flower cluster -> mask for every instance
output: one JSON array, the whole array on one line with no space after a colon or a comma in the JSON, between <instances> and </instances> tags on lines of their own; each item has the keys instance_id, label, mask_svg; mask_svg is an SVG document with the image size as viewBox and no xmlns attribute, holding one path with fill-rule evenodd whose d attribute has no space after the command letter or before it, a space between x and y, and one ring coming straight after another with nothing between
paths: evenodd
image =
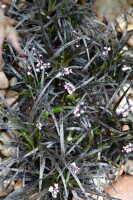
<instances>
[{"instance_id":1,"label":"flower cluster","mask_svg":"<svg viewBox=\"0 0 133 200\"><path fill-rule=\"evenodd\" d=\"M131 113L132 108L131 110L132 106L133 105L125 105L122 112L122 117L127 117L129 113L130 111Z\"/></svg>"},{"instance_id":2,"label":"flower cluster","mask_svg":"<svg viewBox=\"0 0 133 200\"><path fill-rule=\"evenodd\" d=\"M65 83L64 88L67 90L69 94L73 94L73 93L76 89L74 85L70 83L66 82Z\"/></svg>"},{"instance_id":3,"label":"flower cluster","mask_svg":"<svg viewBox=\"0 0 133 200\"><path fill-rule=\"evenodd\" d=\"M36 67L36 71L39 72L45 68L45 69L49 69L51 67L50 64L51 63L44 63L42 54L40 54L40 53L34 46L32 49L34 57L36 58L36 64L37 62Z\"/></svg>"},{"instance_id":4,"label":"flower cluster","mask_svg":"<svg viewBox=\"0 0 133 200\"><path fill-rule=\"evenodd\" d=\"M58 183L54 183L54 187L52 186L50 186L48 190L52 195L53 198L57 198L57 196L59 192L59 188Z\"/></svg>"},{"instance_id":5,"label":"flower cluster","mask_svg":"<svg viewBox=\"0 0 133 200\"><path fill-rule=\"evenodd\" d=\"M122 152L129 153L133 151L133 144L129 143L128 145L124 146Z\"/></svg>"},{"instance_id":6,"label":"flower cluster","mask_svg":"<svg viewBox=\"0 0 133 200\"><path fill-rule=\"evenodd\" d=\"M74 113L75 117L80 117L81 114L85 113L86 109L85 103L83 102L81 102L75 109L73 113Z\"/></svg>"},{"instance_id":7,"label":"flower cluster","mask_svg":"<svg viewBox=\"0 0 133 200\"><path fill-rule=\"evenodd\" d=\"M121 113L122 117L127 117L128 116L130 112L132 112L133 105L129 105L131 104L127 105L127 104L119 110L121 110Z\"/></svg>"},{"instance_id":8,"label":"flower cluster","mask_svg":"<svg viewBox=\"0 0 133 200\"><path fill-rule=\"evenodd\" d=\"M38 122L36 125L36 126L40 131L42 129L42 125L41 122Z\"/></svg>"},{"instance_id":9,"label":"flower cluster","mask_svg":"<svg viewBox=\"0 0 133 200\"><path fill-rule=\"evenodd\" d=\"M72 170L75 174L79 174L80 170L80 168L76 166L76 163L74 162L70 164L70 166Z\"/></svg>"},{"instance_id":10,"label":"flower cluster","mask_svg":"<svg viewBox=\"0 0 133 200\"><path fill-rule=\"evenodd\" d=\"M102 57L105 58L107 58L109 53L111 50L111 48L109 47L104 47L104 49L102 53Z\"/></svg>"},{"instance_id":11,"label":"flower cluster","mask_svg":"<svg viewBox=\"0 0 133 200\"><path fill-rule=\"evenodd\" d=\"M65 69L60 70L58 74L57 73L56 77L66 76L64 75L70 75L68 74L72 73L72 69L67 68L63 68Z\"/></svg>"},{"instance_id":12,"label":"flower cluster","mask_svg":"<svg viewBox=\"0 0 133 200\"><path fill-rule=\"evenodd\" d=\"M118 106L116 110L117 114L120 115L125 118L126 116L127 118L130 112L133 113L133 105L131 104L127 104L123 106Z\"/></svg>"},{"instance_id":13,"label":"flower cluster","mask_svg":"<svg viewBox=\"0 0 133 200\"><path fill-rule=\"evenodd\" d=\"M31 72L32 70L32 68L30 67L28 67L27 75L29 76L33 76Z\"/></svg>"},{"instance_id":14,"label":"flower cluster","mask_svg":"<svg viewBox=\"0 0 133 200\"><path fill-rule=\"evenodd\" d=\"M80 35L77 30L74 30L71 32L74 39L76 39L75 43L75 47L78 48L80 45Z\"/></svg>"},{"instance_id":15,"label":"flower cluster","mask_svg":"<svg viewBox=\"0 0 133 200\"><path fill-rule=\"evenodd\" d=\"M126 65L125 64L122 68L122 71L126 71L131 69L131 67Z\"/></svg>"}]
</instances>

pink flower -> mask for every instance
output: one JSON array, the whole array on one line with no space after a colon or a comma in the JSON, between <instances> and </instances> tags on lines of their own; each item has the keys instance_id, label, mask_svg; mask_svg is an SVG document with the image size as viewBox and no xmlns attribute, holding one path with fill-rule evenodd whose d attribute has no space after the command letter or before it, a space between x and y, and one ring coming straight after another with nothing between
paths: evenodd
<instances>
[{"instance_id":1,"label":"pink flower","mask_svg":"<svg viewBox=\"0 0 133 200\"><path fill-rule=\"evenodd\" d=\"M52 195L53 198L57 198L57 196L59 192L59 188L58 183L54 183L54 187L52 186L50 186L48 190Z\"/></svg>"},{"instance_id":2,"label":"pink flower","mask_svg":"<svg viewBox=\"0 0 133 200\"><path fill-rule=\"evenodd\" d=\"M73 93L76 89L74 85L70 83L65 82L65 85L64 86L66 90L67 90L69 94L73 94Z\"/></svg>"}]
</instances>

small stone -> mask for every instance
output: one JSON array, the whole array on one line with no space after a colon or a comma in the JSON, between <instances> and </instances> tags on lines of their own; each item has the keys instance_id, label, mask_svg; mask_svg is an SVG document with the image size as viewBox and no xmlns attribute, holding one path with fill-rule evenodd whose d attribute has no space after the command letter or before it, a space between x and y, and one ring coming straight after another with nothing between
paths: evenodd
<instances>
[{"instance_id":1,"label":"small stone","mask_svg":"<svg viewBox=\"0 0 133 200\"><path fill-rule=\"evenodd\" d=\"M133 36L128 40L127 44L131 47L133 47Z\"/></svg>"},{"instance_id":2,"label":"small stone","mask_svg":"<svg viewBox=\"0 0 133 200\"><path fill-rule=\"evenodd\" d=\"M133 29L133 22L132 24L133 20L133 16L132 15L132 20L130 24L128 24L127 32L128 31L132 31Z\"/></svg>"},{"instance_id":3,"label":"small stone","mask_svg":"<svg viewBox=\"0 0 133 200\"><path fill-rule=\"evenodd\" d=\"M14 187L15 182L13 180L12 182L9 180L4 180L4 190L8 193L12 192ZM8 186L8 187L7 188L7 186Z\"/></svg>"},{"instance_id":4,"label":"small stone","mask_svg":"<svg viewBox=\"0 0 133 200\"><path fill-rule=\"evenodd\" d=\"M15 152L13 148L11 147L7 148L1 150L1 154L5 156L6 157L13 156L11 155L15 154Z\"/></svg>"},{"instance_id":5,"label":"small stone","mask_svg":"<svg viewBox=\"0 0 133 200\"><path fill-rule=\"evenodd\" d=\"M6 195L9 194L5 191L0 191L0 197L8 196Z\"/></svg>"},{"instance_id":6,"label":"small stone","mask_svg":"<svg viewBox=\"0 0 133 200\"><path fill-rule=\"evenodd\" d=\"M124 18L121 16L116 19L117 23L117 29L116 27L117 32L121 32L121 33L125 31L125 29L128 33L128 31L132 31L133 29L133 25L132 20L133 20L131 16L128 18L125 20L125 18ZM127 23L127 19L128 19L128 26Z\"/></svg>"},{"instance_id":7,"label":"small stone","mask_svg":"<svg viewBox=\"0 0 133 200\"><path fill-rule=\"evenodd\" d=\"M0 71L0 89L5 89L9 87L9 82L4 72L2 71Z\"/></svg>"},{"instance_id":8,"label":"small stone","mask_svg":"<svg viewBox=\"0 0 133 200\"><path fill-rule=\"evenodd\" d=\"M23 9L26 8L26 0L22 0L17 4L19 5L17 5L19 9Z\"/></svg>"},{"instance_id":9,"label":"small stone","mask_svg":"<svg viewBox=\"0 0 133 200\"><path fill-rule=\"evenodd\" d=\"M100 186L98 185L101 184L101 189L103 189L103 186L107 185L108 183L109 185L109 180L101 177L99 178L93 178L93 182L96 186Z\"/></svg>"},{"instance_id":10,"label":"small stone","mask_svg":"<svg viewBox=\"0 0 133 200\"><path fill-rule=\"evenodd\" d=\"M19 135L17 129L11 129L11 131L14 137L19 137Z\"/></svg>"},{"instance_id":11,"label":"small stone","mask_svg":"<svg viewBox=\"0 0 133 200\"><path fill-rule=\"evenodd\" d=\"M2 132L0 136L0 140L4 145L9 144L11 139L9 135L5 132Z\"/></svg>"},{"instance_id":12,"label":"small stone","mask_svg":"<svg viewBox=\"0 0 133 200\"><path fill-rule=\"evenodd\" d=\"M6 9L7 7L7 5L3 4L1 5L2 9Z\"/></svg>"},{"instance_id":13,"label":"small stone","mask_svg":"<svg viewBox=\"0 0 133 200\"><path fill-rule=\"evenodd\" d=\"M17 181L14 185L14 190L16 190L22 187L23 186L23 182L21 181Z\"/></svg>"},{"instance_id":14,"label":"small stone","mask_svg":"<svg viewBox=\"0 0 133 200\"><path fill-rule=\"evenodd\" d=\"M124 172L129 174L132 175L133 175L133 160L128 160L124 165L124 169L123 167Z\"/></svg>"},{"instance_id":15,"label":"small stone","mask_svg":"<svg viewBox=\"0 0 133 200\"><path fill-rule=\"evenodd\" d=\"M0 95L1 93L4 97L6 93L6 91L5 90L0 90Z\"/></svg>"},{"instance_id":16,"label":"small stone","mask_svg":"<svg viewBox=\"0 0 133 200\"><path fill-rule=\"evenodd\" d=\"M18 98L18 93L16 91L10 90L12 91L8 91L6 94L6 98L8 98L12 97L16 99Z\"/></svg>"},{"instance_id":17,"label":"small stone","mask_svg":"<svg viewBox=\"0 0 133 200\"><path fill-rule=\"evenodd\" d=\"M127 125L123 125L122 128L123 133L125 131L131 130L129 129L131 128Z\"/></svg>"},{"instance_id":18,"label":"small stone","mask_svg":"<svg viewBox=\"0 0 133 200\"><path fill-rule=\"evenodd\" d=\"M105 192L109 194L112 197L117 198L123 200L133 200L133 176L129 175L125 175L121 176L116 182L115 181L111 187L111 185L106 187L105 190ZM106 200L109 198L104 198L102 199Z\"/></svg>"},{"instance_id":19,"label":"small stone","mask_svg":"<svg viewBox=\"0 0 133 200\"><path fill-rule=\"evenodd\" d=\"M12 91L8 91L6 94L6 98L7 102L9 105L13 104L14 100L15 102L17 98L18 100L18 93L16 91L10 90ZM13 110L15 110L18 104L18 102L10 108Z\"/></svg>"},{"instance_id":20,"label":"small stone","mask_svg":"<svg viewBox=\"0 0 133 200\"><path fill-rule=\"evenodd\" d=\"M18 80L17 77L12 77L9 82L11 87L15 85L16 84Z\"/></svg>"},{"instance_id":21,"label":"small stone","mask_svg":"<svg viewBox=\"0 0 133 200\"><path fill-rule=\"evenodd\" d=\"M126 22L124 21L120 21L118 24L117 29L116 27L117 32L123 32L126 26Z\"/></svg>"},{"instance_id":22,"label":"small stone","mask_svg":"<svg viewBox=\"0 0 133 200\"><path fill-rule=\"evenodd\" d=\"M116 175L118 176L116 177L121 176L122 176L124 171L125 167L123 164L120 169Z\"/></svg>"},{"instance_id":23,"label":"small stone","mask_svg":"<svg viewBox=\"0 0 133 200\"><path fill-rule=\"evenodd\" d=\"M133 88L131 88L131 92L130 97L133 97Z\"/></svg>"},{"instance_id":24,"label":"small stone","mask_svg":"<svg viewBox=\"0 0 133 200\"><path fill-rule=\"evenodd\" d=\"M133 105L133 96L130 96L129 100L129 104L132 105Z\"/></svg>"},{"instance_id":25,"label":"small stone","mask_svg":"<svg viewBox=\"0 0 133 200\"><path fill-rule=\"evenodd\" d=\"M113 104L117 104L120 99L120 96L117 94L113 100Z\"/></svg>"}]
</instances>

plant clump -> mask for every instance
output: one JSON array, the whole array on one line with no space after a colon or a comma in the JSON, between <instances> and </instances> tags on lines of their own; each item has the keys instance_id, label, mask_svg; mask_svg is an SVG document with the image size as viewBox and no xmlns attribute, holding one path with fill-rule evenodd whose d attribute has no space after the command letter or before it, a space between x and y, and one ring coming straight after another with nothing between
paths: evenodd
<instances>
[{"instance_id":1,"label":"plant clump","mask_svg":"<svg viewBox=\"0 0 133 200\"><path fill-rule=\"evenodd\" d=\"M111 193L104 189L113 182L124 173L129 173L125 177L131 176L132 166L127 170L132 161L133 142L132 137L132 110L133 106L132 101L133 92L132 81L132 54L131 47L127 42L130 38L130 33L127 31L118 31L116 23L112 25L106 21L100 21L94 10L93 0L88 1L84 7L77 1L64 0L28 1L22 2L22 0L12 3L6 14L11 19L17 20L21 25L16 28L23 40L21 43L23 47L19 52L24 52L24 56L16 56L13 51L14 45L4 43L3 49L0 55L5 64L0 73L0 108L0 171L1 183L0 194L3 194L5 200L12 199L28 199L33 200L45 199L49 200L54 199L58 199L71 200L80 197L80 199L98 199L108 198ZM13 183L12 189L9 193L7 189ZM5 188L4 185L5 180L9 182ZM8 149L7 154L2 152ZM15 33L16 35L16 30L11 26Z\"/></svg>"}]
</instances>

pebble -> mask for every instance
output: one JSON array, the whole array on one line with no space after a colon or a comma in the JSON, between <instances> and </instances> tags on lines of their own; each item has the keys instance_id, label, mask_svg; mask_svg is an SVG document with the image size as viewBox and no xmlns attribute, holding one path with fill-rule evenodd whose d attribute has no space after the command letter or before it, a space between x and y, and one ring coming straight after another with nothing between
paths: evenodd
<instances>
[{"instance_id":1,"label":"pebble","mask_svg":"<svg viewBox=\"0 0 133 200\"><path fill-rule=\"evenodd\" d=\"M133 176L133 160L128 160L124 165L124 169L123 167L124 172L129 174Z\"/></svg>"},{"instance_id":2,"label":"pebble","mask_svg":"<svg viewBox=\"0 0 133 200\"><path fill-rule=\"evenodd\" d=\"M119 102L120 98L121 97L117 94L113 100L113 104L117 104Z\"/></svg>"},{"instance_id":3,"label":"pebble","mask_svg":"<svg viewBox=\"0 0 133 200\"><path fill-rule=\"evenodd\" d=\"M133 36L128 40L127 44L131 47L133 47Z\"/></svg>"},{"instance_id":4,"label":"pebble","mask_svg":"<svg viewBox=\"0 0 133 200\"><path fill-rule=\"evenodd\" d=\"M125 131L131 130L129 129L131 128L127 125L123 125L122 128L123 133Z\"/></svg>"},{"instance_id":5,"label":"pebble","mask_svg":"<svg viewBox=\"0 0 133 200\"><path fill-rule=\"evenodd\" d=\"M133 185L132 187L133 183L133 176L129 175L125 175L121 176L116 182L115 181L111 187L111 185L105 188L105 192L109 194L112 197L124 200L133 200L133 187L132 189ZM105 200L107 200L107 198L102 199Z\"/></svg>"},{"instance_id":6,"label":"pebble","mask_svg":"<svg viewBox=\"0 0 133 200\"><path fill-rule=\"evenodd\" d=\"M129 100L129 104L132 105L133 105L133 96L130 96Z\"/></svg>"},{"instance_id":7,"label":"pebble","mask_svg":"<svg viewBox=\"0 0 133 200\"><path fill-rule=\"evenodd\" d=\"M22 187L23 186L23 182L21 181L17 181L14 185L14 190L16 190Z\"/></svg>"},{"instance_id":8,"label":"pebble","mask_svg":"<svg viewBox=\"0 0 133 200\"><path fill-rule=\"evenodd\" d=\"M103 190L104 186L108 184L109 184L109 180L104 178L100 178L102 177L98 178L93 178L93 183L97 186L95 187L99 186L98 187L100 186L101 188L99 189Z\"/></svg>"},{"instance_id":9,"label":"pebble","mask_svg":"<svg viewBox=\"0 0 133 200\"><path fill-rule=\"evenodd\" d=\"M12 77L9 82L10 86L13 87L17 82L18 81L17 77Z\"/></svg>"},{"instance_id":10,"label":"pebble","mask_svg":"<svg viewBox=\"0 0 133 200\"><path fill-rule=\"evenodd\" d=\"M11 139L9 135L5 132L2 132L0 136L0 140L4 145L9 144Z\"/></svg>"},{"instance_id":11,"label":"pebble","mask_svg":"<svg viewBox=\"0 0 133 200\"><path fill-rule=\"evenodd\" d=\"M8 91L6 94L6 98L7 102L9 105L13 104L14 100L15 102L17 98L18 100L18 93L16 91L10 90L12 91ZM18 104L18 102L15 103L17 104L14 104L11 108L11 109L16 111L16 108Z\"/></svg>"},{"instance_id":12,"label":"pebble","mask_svg":"<svg viewBox=\"0 0 133 200\"><path fill-rule=\"evenodd\" d=\"M8 196L6 195L9 194L5 191L0 191L0 197Z\"/></svg>"},{"instance_id":13,"label":"pebble","mask_svg":"<svg viewBox=\"0 0 133 200\"><path fill-rule=\"evenodd\" d=\"M9 87L9 82L4 72L2 71L0 71L0 89L5 89Z\"/></svg>"},{"instance_id":14,"label":"pebble","mask_svg":"<svg viewBox=\"0 0 133 200\"><path fill-rule=\"evenodd\" d=\"M4 97L6 93L6 91L5 90L0 90L0 95L1 93Z\"/></svg>"},{"instance_id":15,"label":"pebble","mask_svg":"<svg viewBox=\"0 0 133 200\"><path fill-rule=\"evenodd\" d=\"M4 188L7 193L9 193L13 191L14 186L15 182L13 180L12 182L9 180L4 180ZM7 186L8 186L8 187L7 188Z\"/></svg>"},{"instance_id":16,"label":"pebble","mask_svg":"<svg viewBox=\"0 0 133 200\"><path fill-rule=\"evenodd\" d=\"M123 31L127 28L126 27L127 22L126 21L122 21L118 24L117 31L120 32L125 32ZM127 31L129 31L133 30L133 24L128 24L127 29Z\"/></svg>"},{"instance_id":17,"label":"pebble","mask_svg":"<svg viewBox=\"0 0 133 200\"><path fill-rule=\"evenodd\" d=\"M15 154L15 152L13 148L11 147L7 148L1 150L1 154L5 156L6 157L13 156L11 155Z\"/></svg>"}]
</instances>

